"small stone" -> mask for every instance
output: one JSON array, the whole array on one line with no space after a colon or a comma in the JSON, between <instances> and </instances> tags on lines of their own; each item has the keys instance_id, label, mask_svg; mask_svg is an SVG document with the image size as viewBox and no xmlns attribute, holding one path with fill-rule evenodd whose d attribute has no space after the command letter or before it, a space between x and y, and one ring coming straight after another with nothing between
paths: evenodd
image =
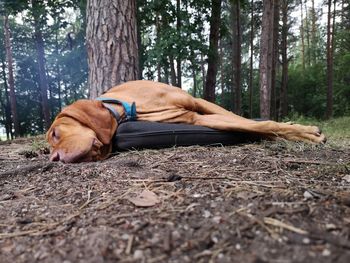
<instances>
[{"instance_id":1,"label":"small stone","mask_svg":"<svg viewBox=\"0 0 350 263\"><path fill-rule=\"evenodd\" d=\"M305 191L303 195L305 199L312 199L313 197L313 196L310 192L306 191Z\"/></svg>"},{"instance_id":2,"label":"small stone","mask_svg":"<svg viewBox=\"0 0 350 263\"><path fill-rule=\"evenodd\" d=\"M217 224L220 224L222 221L222 217L220 216L216 216L212 218L212 221Z\"/></svg>"},{"instance_id":3,"label":"small stone","mask_svg":"<svg viewBox=\"0 0 350 263\"><path fill-rule=\"evenodd\" d=\"M302 240L303 244L310 244L310 242L311 242L309 238L303 238Z\"/></svg>"},{"instance_id":4,"label":"small stone","mask_svg":"<svg viewBox=\"0 0 350 263\"><path fill-rule=\"evenodd\" d=\"M325 248L322 252L322 256L330 256L331 255L331 251L330 250L326 248L326 250Z\"/></svg>"},{"instance_id":5,"label":"small stone","mask_svg":"<svg viewBox=\"0 0 350 263\"><path fill-rule=\"evenodd\" d=\"M208 218L212 215L211 214L210 211L206 210L205 210L203 214L203 217Z\"/></svg>"},{"instance_id":6,"label":"small stone","mask_svg":"<svg viewBox=\"0 0 350 263\"><path fill-rule=\"evenodd\" d=\"M326 229L329 230L333 230L337 229L336 225L331 223L327 223L329 224L326 224Z\"/></svg>"},{"instance_id":7,"label":"small stone","mask_svg":"<svg viewBox=\"0 0 350 263\"><path fill-rule=\"evenodd\" d=\"M139 259L143 258L143 251L141 250L135 250L133 255L134 259Z\"/></svg>"},{"instance_id":8,"label":"small stone","mask_svg":"<svg viewBox=\"0 0 350 263\"><path fill-rule=\"evenodd\" d=\"M240 244L236 244L235 246L236 250L240 250L241 249L241 245Z\"/></svg>"},{"instance_id":9,"label":"small stone","mask_svg":"<svg viewBox=\"0 0 350 263\"><path fill-rule=\"evenodd\" d=\"M129 235L127 234L123 234L121 237L121 239L126 240L130 239L129 238Z\"/></svg>"},{"instance_id":10,"label":"small stone","mask_svg":"<svg viewBox=\"0 0 350 263\"><path fill-rule=\"evenodd\" d=\"M342 179L342 180L347 182L350 183L350 174L345 175Z\"/></svg>"}]
</instances>

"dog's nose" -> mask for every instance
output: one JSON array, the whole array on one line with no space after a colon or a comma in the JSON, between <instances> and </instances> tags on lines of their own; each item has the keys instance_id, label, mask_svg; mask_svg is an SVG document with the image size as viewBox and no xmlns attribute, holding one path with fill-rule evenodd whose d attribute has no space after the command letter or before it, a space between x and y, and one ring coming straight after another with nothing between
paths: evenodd
<instances>
[{"instance_id":1,"label":"dog's nose","mask_svg":"<svg viewBox=\"0 0 350 263\"><path fill-rule=\"evenodd\" d=\"M56 162L54 161L60 161L60 156L58 152L54 152L50 157L50 161Z\"/></svg>"}]
</instances>

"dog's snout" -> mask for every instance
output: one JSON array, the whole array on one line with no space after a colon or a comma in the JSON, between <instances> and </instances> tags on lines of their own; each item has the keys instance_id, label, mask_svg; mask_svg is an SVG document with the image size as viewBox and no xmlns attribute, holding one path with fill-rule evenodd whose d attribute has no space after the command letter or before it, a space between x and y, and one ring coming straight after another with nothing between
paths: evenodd
<instances>
[{"instance_id":1,"label":"dog's snout","mask_svg":"<svg viewBox=\"0 0 350 263\"><path fill-rule=\"evenodd\" d=\"M50 161L57 162L55 161L60 161L60 156L58 152L54 152L50 157Z\"/></svg>"}]
</instances>

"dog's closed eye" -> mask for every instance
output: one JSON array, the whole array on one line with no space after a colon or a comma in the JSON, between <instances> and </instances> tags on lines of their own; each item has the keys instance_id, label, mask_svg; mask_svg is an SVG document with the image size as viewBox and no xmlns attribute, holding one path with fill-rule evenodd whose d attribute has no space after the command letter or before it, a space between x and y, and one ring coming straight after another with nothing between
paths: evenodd
<instances>
[{"instance_id":1,"label":"dog's closed eye","mask_svg":"<svg viewBox=\"0 0 350 263\"><path fill-rule=\"evenodd\" d=\"M54 141L58 141L59 139L59 134L58 129L54 128L52 131L52 135L51 135Z\"/></svg>"}]
</instances>

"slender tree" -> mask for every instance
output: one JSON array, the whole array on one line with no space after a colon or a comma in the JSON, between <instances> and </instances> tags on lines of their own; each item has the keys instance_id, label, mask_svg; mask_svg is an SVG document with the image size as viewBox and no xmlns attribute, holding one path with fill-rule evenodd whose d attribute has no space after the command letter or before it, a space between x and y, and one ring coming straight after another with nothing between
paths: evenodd
<instances>
[{"instance_id":1,"label":"slender tree","mask_svg":"<svg viewBox=\"0 0 350 263\"><path fill-rule=\"evenodd\" d=\"M281 49L282 69L281 86L280 105L279 114L281 117L285 117L288 113L287 87L288 83L288 62L289 64L288 55L288 16L289 4L290 0L282 0L281 3L282 22L281 39Z\"/></svg>"},{"instance_id":2,"label":"slender tree","mask_svg":"<svg viewBox=\"0 0 350 263\"><path fill-rule=\"evenodd\" d=\"M176 0L176 29L178 37L178 51L180 51L181 41L180 43L181 35L182 22L181 13L181 0ZM177 58L176 63L177 61L177 81L176 86L180 88L182 87L182 63L181 52L178 52Z\"/></svg>"},{"instance_id":3,"label":"slender tree","mask_svg":"<svg viewBox=\"0 0 350 263\"><path fill-rule=\"evenodd\" d=\"M251 0L251 5L250 24L250 51L249 70L249 82L248 86L249 100L249 115L251 119L253 116L253 74L254 74L253 70L253 66L254 46L254 0Z\"/></svg>"},{"instance_id":4,"label":"slender tree","mask_svg":"<svg viewBox=\"0 0 350 263\"><path fill-rule=\"evenodd\" d=\"M89 81L90 97L94 98L114 86L124 82L137 79L139 76L139 67L136 16L136 0L122 1L124 0L100 0L87 0L87 26L86 37L88 54L89 72Z\"/></svg>"},{"instance_id":5,"label":"slender tree","mask_svg":"<svg viewBox=\"0 0 350 263\"><path fill-rule=\"evenodd\" d=\"M301 45L301 59L303 70L305 70L305 37L304 30L305 32L304 21L303 4L303 0L300 0L301 23L300 27Z\"/></svg>"},{"instance_id":6,"label":"slender tree","mask_svg":"<svg viewBox=\"0 0 350 263\"><path fill-rule=\"evenodd\" d=\"M332 0L329 0L328 1L328 6L327 27L327 99L326 118L328 119L332 117L333 115L333 84L334 74L333 69L334 63L333 59L334 53L334 43L335 17L335 0L333 0L334 2L333 19L332 21Z\"/></svg>"},{"instance_id":7,"label":"slender tree","mask_svg":"<svg viewBox=\"0 0 350 263\"><path fill-rule=\"evenodd\" d=\"M263 0L263 8L262 27L260 45L260 66L259 64L260 72L260 116L266 119L270 118L271 110L271 92L272 70L272 57L274 53L273 50L273 32L273 25L274 17L273 19L274 11L273 0Z\"/></svg>"},{"instance_id":8,"label":"slender tree","mask_svg":"<svg viewBox=\"0 0 350 263\"><path fill-rule=\"evenodd\" d=\"M232 99L234 112L239 115L241 115L241 57L241 44L242 46L241 39L241 22L240 18L241 14L240 1L238 0L232 0L231 3L231 9L232 31L232 57L233 79L233 85L232 94L233 98Z\"/></svg>"},{"instance_id":9,"label":"slender tree","mask_svg":"<svg viewBox=\"0 0 350 263\"><path fill-rule=\"evenodd\" d=\"M5 128L7 140L9 140L14 137L13 136L12 127L11 110L9 94L8 89L8 83L6 73L5 58L3 53L0 53L1 55L2 73L2 77L4 85L4 92L2 96L1 101L4 119L5 121L4 126L5 124Z\"/></svg>"},{"instance_id":10,"label":"slender tree","mask_svg":"<svg viewBox=\"0 0 350 263\"><path fill-rule=\"evenodd\" d=\"M209 48L208 59L208 68L206 78L206 82L204 92L204 98L209 101L214 102L215 100L215 95L216 79L218 68L218 51L219 31L221 19L221 0L212 0L212 6L210 22Z\"/></svg>"},{"instance_id":11,"label":"slender tree","mask_svg":"<svg viewBox=\"0 0 350 263\"><path fill-rule=\"evenodd\" d=\"M13 58L11 45L9 23L7 14L5 14L4 17L4 27L5 43L6 57L7 59L8 77L9 94L11 109L12 117L12 121L14 125L14 136L17 137L20 135L20 129L17 110L16 99L14 83L13 62Z\"/></svg>"},{"instance_id":12,"label":"slender tree","mask_svg":"<svg viewBox=\"0 0 350 263\"><path fill-rule=\"evenodd\" d=\"M34 23L34 38L36 47L38 68L39 76L39 84L41 92L41 100L42 110L44 118L44 128L49 129L51 122L50 117L50 113L48 99L48 82L46 73L44 43L42 32L43 19L44 15L44 7L42 2L37 0L32 0L32 12Z\"/></svg>"}]
</instances>

